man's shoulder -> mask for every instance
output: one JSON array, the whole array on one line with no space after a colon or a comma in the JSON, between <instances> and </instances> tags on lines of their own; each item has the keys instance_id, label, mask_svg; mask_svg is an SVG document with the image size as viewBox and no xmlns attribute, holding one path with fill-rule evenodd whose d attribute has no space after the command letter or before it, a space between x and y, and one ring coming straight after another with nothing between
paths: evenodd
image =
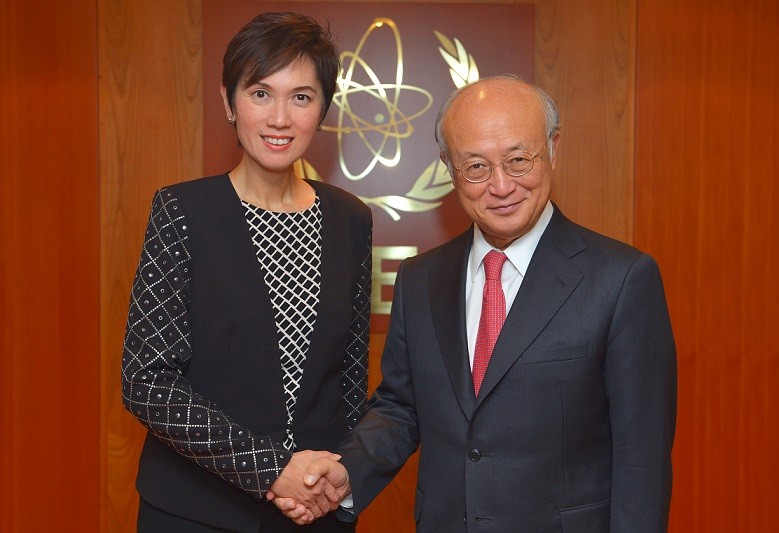
<instances>
[{"instance_id":1,"label":"man's shoulder","mask_svg":"<svg viewBox=\"0 0 779 533\"><path fill-rule=\"evenodd\" d=\"M575 242L577 246L581 246L583 250L587 250L591 253L608 258L617 259L621 258L625 260L631 261L644 254L641 250L625 242L581 225L568 219L557 210L557 214L548 228L549 237L559 243L565 242L569 247L571 242Z\"/></svg>"},{"instance_id":2,"label":"man's shoulder","mask_svg":"<svg viewBox=\"0 0 779 533\"><path fill-rule=\"evenodd\" d=\"M406 259L406 268L427 270L442 262L455 261L463 261L470 248L473 236L472 229L470 228L465 232L450 240L431 249Z\"/></svg>"},{"instance_id":3,"label":"man's shoulder","mask_svg":"<svg viewBox=\"0 0 779 533\"><path fill-rule=\"evenodd\" d=\"M612 254L616 256L635 257L643 253L640 250L632 245L618 239L579 225L581 236L588 246L604 253Z\"/></svg>"}]
</instances>

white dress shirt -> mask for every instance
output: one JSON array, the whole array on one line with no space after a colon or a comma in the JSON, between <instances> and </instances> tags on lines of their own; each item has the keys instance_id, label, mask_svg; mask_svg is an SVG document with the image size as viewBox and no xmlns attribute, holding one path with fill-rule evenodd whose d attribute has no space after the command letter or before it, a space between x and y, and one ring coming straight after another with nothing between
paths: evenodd
<instances>
[{"instance_id":1,"label":"white dress shirt","mask_svg":"<svg viewBox=\"0 0 779 533\"><path fill-rule=\"evenodd\" d=\"M551 219L554 208L548 201L538 221L530 231L510 244L503 252L507 257L501 273L501 282L506 302L507 314L511 307L517 294L533 254L542 235ZM466 320L467 336L470 367L473 368L474 353L481 312L485 279L483 260L487 253L495 248L486 241L484 236L478 225L474 225L474 237L468 260L466 283Z\"/></svg>"}]
</instances>

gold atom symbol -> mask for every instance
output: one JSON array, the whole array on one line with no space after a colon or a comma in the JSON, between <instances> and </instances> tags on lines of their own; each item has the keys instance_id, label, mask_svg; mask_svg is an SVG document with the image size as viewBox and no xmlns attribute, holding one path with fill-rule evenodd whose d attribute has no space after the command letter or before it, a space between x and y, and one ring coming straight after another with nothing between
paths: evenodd
<instances>
[{"instance_id":1,"label":"gold atom symbol","mask_svg":"<svg viewBox=\"0 0 779 533\"><path fill-rule=\"evenodd\" d=\"M433 100L432 94L422 88L403 84L403 49L399 31L393 20L388 18L377 18L367 29L354 51L346 51L341 54L343 69L338 81L338 89L332 100L339 110L337 126L324 126L323 130L337 133L339 163L342 171L347 178L354 181L362 179L379 163L387 167L394 167L401 160L401 140L411 137L414 129L411 121L422 115L431 107ZM388 28L393 32L397 54L397 59L394 83L384 83L361 56L362 49L371 33L380 28ZM349 168L344 156L343 144L345 135L357 135L372 156L368 164L361 170L354 171ZM349 100L358 94L377 100L384 111L375 113L371 119L361 117L354 113ZM406 114L399 106L401 93L407 90L414 91L424 96L426 100L421 109L414 113ZM361 84L354 80L357 67L361 69L370 81L368 85Z\"/></svg>"}]
</instances>

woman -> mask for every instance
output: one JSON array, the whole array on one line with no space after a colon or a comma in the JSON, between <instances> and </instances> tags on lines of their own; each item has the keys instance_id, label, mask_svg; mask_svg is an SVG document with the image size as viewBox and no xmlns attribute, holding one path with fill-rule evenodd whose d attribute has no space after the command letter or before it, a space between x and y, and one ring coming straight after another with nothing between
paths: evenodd
<instances>
[{"instance_id":1,"label":"woman","mask_svg":"<svg viewBox=\"0 0 779 533\"><path fill-rule=\"evenodd\" d=\"M284 476L301 476L315 453L295 450L333 450L362 414L366 398L371 236L371 211L351 194L325 184L295 177L292 164L303 155L317 133L334 95L340 59L328 32L307 16L294 13L266 13L253 19L235 35L225 52L221 92L228 121L235 127L243 155L239 165L227 174L181 183L159 190L154 197L140 262L133 285L122 366L124 404L149 430L140 461L137 485L141 498L138 525L140 531L209 531L217 529L272 532L300 530L263 497ZM353 531L330 514L307 528L316 531Z\"/></svg>"}]
</instances>

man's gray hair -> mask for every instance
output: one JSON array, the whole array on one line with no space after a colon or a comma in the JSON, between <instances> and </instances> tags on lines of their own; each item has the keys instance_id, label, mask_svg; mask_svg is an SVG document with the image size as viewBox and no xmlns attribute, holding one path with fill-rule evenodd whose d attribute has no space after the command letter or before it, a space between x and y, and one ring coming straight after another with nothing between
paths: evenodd
<instances>
[{"instance_id":1,"label":"man's gray hair","mask_svg":"<svg viewBox=\"0 0 779 533\"><path fill-rule=\"evenodd\" d=\"M552 159L554 155L554 145L553 138L561 127L558 109L554 101L548 93L538 86L527 82L518 75L510 74L501 74L483 78L455 90L444 103L438 113L435 124L435 138L440 150L445 156L450 174L454 176L446 140L443 134L443 124L445 117L453 103L463 90L490 80L505 80L519 82L530 88L538 97L545 115L548 158Z\"/></svg>"}]
</instances>

